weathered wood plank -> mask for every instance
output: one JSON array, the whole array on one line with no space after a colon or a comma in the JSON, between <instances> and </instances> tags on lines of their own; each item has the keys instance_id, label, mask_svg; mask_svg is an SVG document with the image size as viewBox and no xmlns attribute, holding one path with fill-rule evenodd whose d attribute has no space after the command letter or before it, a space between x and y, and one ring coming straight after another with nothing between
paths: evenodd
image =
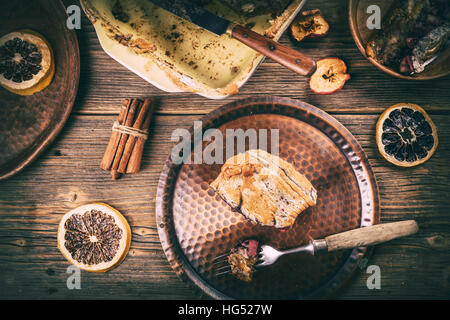
<instances>
[{"instance_id":1,"label":"weathered wood plank","mask_svg":"<svg viewBox=\"0 0 450 320\"><path fill-rule=\"evenodd\" d=\"M347 1L327 1L309 0L306 8L320 8L333 28L326 38L309 40L298 44L287 34L282 38L281 43L300 49L316 58L335 56L343 58L347 63L352 77L343 90L330 96L315 95L309 90L307 79L298 76L269 60L265 61L238 94L225 100L212 101L193 94L169 94L155 88L114 61L101 49L92 26L84 15L79 35L82 71L79 91L74 113L63 132L51 148L36 162L16 176L0 183L0 298L123 298L141 298L168 299L198 298L199 294L176 277L162 251L155 224L155 194L160 172L171 147L170 134L175 128L187 128L202 115L228 102L255 95L275 95L301 99L331 113L353 133L366 152L379 183L382 208L382 222L404 219L417 219L420 231L413 236L377 246L368 263L380 266L382 274L382 290L368 290L366 286L367 275L364 267L341 294L342 298L448 298L450 294L450 254L448 209L450 205L448 160L450 156L450 116L448 106L450 77L426 82L410 82L393 78L377 70L358 51L351 37L346 18ZM124 213L132 227L133 239L129 255L121 266L105 274L82 273L82 290L68 290L66 286L68 264L56 247L56 232L59 220L63 213L80 204L104 200ZM374 136L376 119L387 106L403 101L417 103L429 111L438 128L440 144L436 153L430 161L416 168L403 169L392 166L382 159L377 150ZM143 97L160 96L163 101L152 126L151 137L146 145L142 173L112 182L108 173L99 169L99 163L109 138L112 123L124 97ZM79 1L63 0L68 5Z\"/></svg>"}]
</instances>

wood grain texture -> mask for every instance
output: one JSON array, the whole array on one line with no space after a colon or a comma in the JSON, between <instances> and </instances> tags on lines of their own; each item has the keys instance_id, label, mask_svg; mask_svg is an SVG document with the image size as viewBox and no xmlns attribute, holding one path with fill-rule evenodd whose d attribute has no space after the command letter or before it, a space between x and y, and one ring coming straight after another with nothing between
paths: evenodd
<instances>
[{"instance_id":1,"label":"wood grain texture","mask_svg":"<svg viewBox=\"0 0 450 320\"><path fill-rule=\"evenodd\" d=\"M376 246L373 255L361 265L361 269L339 297L343 299L376 299L421 298L448 299L450 295L450 232L448 191L450 187L449 171L450 145L449 78L418 83L393 78L380 72L362 57L351 38L346 19L346 1L329 1L309 0L306 9L320 8L332 26L329 36L296 44L286 34L281 42L316 57L339 56L347 62L352 79L341 91L330 96L318 96L309 91L307 80L267 59L238 94L224 101L213 101L191 94L171 94L162 92L146 83L111 59L101 49L90 24L85 17L78 33L81 55L81 80L76 104L67 125L51 147L34 163L16 176L0 183L0 298L81 299L196 299L202 296L179 279L168 264L160 244L155 221L155 194L160 172L172 146L171 133L178 128L188 128L204 114L228 102L250 96L270 94L304 100L331 113L352 132L365 150L378 181L382 208L382 222L415 219L419 226L419 233ZM129 255L119 267L105 274L81 273L81 290L68 290L66 285L68 264L56 247L56 232L59 220L65 212L79 205L97 201L106 202L122 212L132 227L133 237ZM398 168L388 163L379 155L375 141L375 125L379 115L388 106L402 101L420 104L429 112L438 129L440 144L434 156L423 165L412 168ZM151 125L150 138L146 143L141 172L114 182L99 166L111 134L111 126L116 119L124 98L158 96L160 101ZM367 290L368 265L379 265L381 270L381 290ZM67 5L77 1L66 0Z\"/></svg>"}]
</instances>

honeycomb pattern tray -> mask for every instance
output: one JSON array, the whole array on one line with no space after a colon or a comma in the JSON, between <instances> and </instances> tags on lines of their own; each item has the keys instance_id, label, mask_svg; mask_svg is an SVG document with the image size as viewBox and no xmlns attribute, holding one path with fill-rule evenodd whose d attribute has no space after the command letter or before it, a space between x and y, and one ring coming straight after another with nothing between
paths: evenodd
<instances>
[{"instance_id":1,"label":"honeycomb pattern tray","mask_svg":"<svg viewBox=\"0 0 450 320\"><path fill-rule=\"evenodd\" d=\"M203 129L218 128L223 132L227 129L279 129L279 143L280 157L289 162L309 179L318 191L318 202L299 216L293 226L285 230L257 225L231 209L208 185L219 175L221 165L193 164L176 165L168 158L161 176L157 193L156 214L161 242L170 264L180 277L196 285L211 297L219 299L231 298L244 299L282 299L315 298L333 294L350 278L363 256L367 254L367 248L358 248L346 251L322 254L314 257L302 254L287 256L274 265L257 271L251 283L246 283L229 276L216 276L212 264L213 258L227 252L241 239L254 238L281 249L286 249L307 243L311 239L319 239L331 234L379 223L379 197L376 181L363 150L350 132L328 114L306 103L283 98L264 97L231 103L207 115L203 120Z\"/></svg>"}]
</instances>

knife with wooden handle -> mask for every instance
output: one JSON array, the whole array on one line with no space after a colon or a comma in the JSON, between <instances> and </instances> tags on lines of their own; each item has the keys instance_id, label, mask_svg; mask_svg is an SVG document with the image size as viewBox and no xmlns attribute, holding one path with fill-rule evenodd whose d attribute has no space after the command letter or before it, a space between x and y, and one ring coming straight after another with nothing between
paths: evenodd
<instances>
[{"instance_id":1,"label":"knife with wooden handle","mask_svg":"<svg viewBox=\"0 0 450 320\"><path fill-rule=\"evenodd\" d=\"M316 64L312 58L293 49L282 45L264 36L237 24L235 24L208 11L198 6L193 3L182 0L149 0L153 3L179 17L196 25L217 35L227 34L231 37L237 40L258 52L270 58L298 74L305 76L312 74L315 70Z\"/></svg>"}]
</instances>

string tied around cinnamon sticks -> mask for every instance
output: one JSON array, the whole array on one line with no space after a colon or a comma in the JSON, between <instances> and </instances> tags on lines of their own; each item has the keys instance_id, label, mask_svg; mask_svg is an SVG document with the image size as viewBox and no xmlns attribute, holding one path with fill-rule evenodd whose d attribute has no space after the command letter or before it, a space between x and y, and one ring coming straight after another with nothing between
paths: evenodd
<instances>
[{"instance_id":1,"label":"string tied around cinnamon sticks","mask_svg":"<svg viewBox=\"0 0 450 320\"><path fill-rule=\"evenodd\" d=\"M116 131L122 133L131 135L135 137L141 138L145 140L147 140L148 136L148 130L142 130L127 126L119 124L119 122L117 121L115 121L112 128L112 131Z\"/></svg>"},{"instance_id":2,"label":"string tied around cinnamon sticks","mask_svg":"<svg viewBox=\"0 0 450 320\"><path fill-rule=\"evenodd\" d=\"M155 100L150 98L145 100L137 99L126 99L123 103L117 121L113 124L111 137L100 165L103 170L110 170L113 180L119 178L121 174L128 174L138 173L140 169L145 142L148 137L148 132L155 105Z\"/></svg>"}]
</instances>

